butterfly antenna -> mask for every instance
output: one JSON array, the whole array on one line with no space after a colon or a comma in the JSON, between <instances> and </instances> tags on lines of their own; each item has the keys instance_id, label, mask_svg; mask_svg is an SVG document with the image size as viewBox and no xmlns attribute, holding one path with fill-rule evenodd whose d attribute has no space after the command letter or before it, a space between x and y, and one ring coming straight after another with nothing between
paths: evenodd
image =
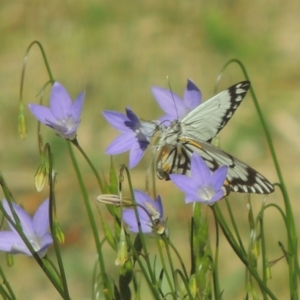
<instances>
[{"instance_id":1,"label":"butterfly antenna","mask_svg":"<svg viewBox=\"0 0 300 300\"><path fill-rule=\"evenodd\" d=\"M173 101L176 111L177 119L179 119L179 116L177 108L174 97L174 94L169 80L169 76L167 76L167 80L168 84L171 94Z\"/></svg>"}]
</instances>

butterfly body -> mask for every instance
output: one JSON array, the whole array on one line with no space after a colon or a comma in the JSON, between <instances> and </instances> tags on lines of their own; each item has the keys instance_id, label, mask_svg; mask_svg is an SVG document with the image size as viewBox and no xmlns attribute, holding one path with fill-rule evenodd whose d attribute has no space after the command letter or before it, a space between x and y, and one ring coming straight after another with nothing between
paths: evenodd
<instances>
[{"instance_id":1,"label":"butterfly body","mask_svg":"<svg viewBox=\"0 0 300 300\"><path fill-rule=\"evenodd\" d=\"M209 143L214 136L226 125L245 96L250 86L250 82L246 81L237 84L199 105L180 120L175 120L167 127L162 127L160 139L158 145L158 155L156 165L157 175L159 179L169 180L169 174L177 174L190 175L190 162L193 152L197 152L205 161L209 168L214 171L225 164L228 168L227 177L224 184L228 194L230 191L246 193L254 193L267 194L274 191L274 187L265 177L243 162Z\"/></svg>"}]
</instances>

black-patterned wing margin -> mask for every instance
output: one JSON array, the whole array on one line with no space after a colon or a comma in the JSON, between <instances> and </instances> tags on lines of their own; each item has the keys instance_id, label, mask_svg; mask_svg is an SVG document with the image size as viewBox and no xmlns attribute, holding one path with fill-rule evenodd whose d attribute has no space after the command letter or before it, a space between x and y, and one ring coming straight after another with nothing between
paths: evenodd
<instances>
[{"instance_id":1,"label":"black-patterned wing margin","mask_svg":"<svg viewBox=\"0 0 300 300\"><path fill-rule=\"evenodd\" d=\"M160 179L169 180L169 174L185 174L190 175L190 159L193 152L198 153L205 161L209 168L213 171L224 165L228 166L228 173L225 183L233 192L267 194L274 192L274 186L261 174L246 164L234 157L209 143L201 141L196 141L192 139L180 138L177 146L165 145L162 147L157 160L157 174Z\"/></svg>"},{"instance_id":2,"label":"black-patterned wing margin","mask_svg":"<svg viewBox=\"0 0 300 300\"><path fill-rule=\"evenodd\" d=\"M205 141L209 141L218 134L218 133L228 122L244 98L250 86L250 81L242 81L232 86L199 105L189 113L180 121L183 131L183 135L189 136L197 140Z\"/></svg>"}]
</instances>

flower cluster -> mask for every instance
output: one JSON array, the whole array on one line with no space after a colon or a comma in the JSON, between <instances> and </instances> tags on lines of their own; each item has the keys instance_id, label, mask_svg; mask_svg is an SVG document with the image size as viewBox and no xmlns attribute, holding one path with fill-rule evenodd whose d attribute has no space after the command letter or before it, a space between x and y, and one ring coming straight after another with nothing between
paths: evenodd
<instances>
[{"instance_id":1,"label":"flower cluster","mask_svg":"<svg viewBox=\"0 0 300 300\"><path fill-rule=\"evenodd\" d=\"M128 106L126 109L126 115L113 111L104 111L103 114L106 120L116 129L122 133L107 147L106 154L117 154L130 150L129 167L132 168L137 165L143 156L151 140L157 129L162 124L163 130L176 119L180 120L188 113L196 107L201 104L201 93L198 87L190 80L188 80L183 99L166 89L158 87L152 87L152 92L156 101L165 113L158 121L150 122L142 122L132 111ZM199 202L212 205L217 201L223 198L228 194L224 184L227 174L227 166L221 167L213 172L209 168L204 161L198 154L194 153L191 158L191 176L175 174L170 174L170 178L174 184L186 194L185 199L186 203L195 202ZM134 192L140 226L139 228L135 210L131 208L127 208L123 210L123 220L127 224L130 231L149 233L155 230L159 233L165 232L162 202L160 196L154 201L146 194L140 191L136 190Z\"/></svg>"},{"instance_id":2,"label":"flower cluster","mask_svg":"<svg viewBox=\"0 0 300 300\"><path fill-rule=\"evenodd\" d=\"M170 123L175 119L179 119L183 117L194 108L201 104L201 93L197 86L190 80L188 80L183 99L166 89L158 87L152 87L152 92L155 99L162 109L166 114L157 121L149 122L141 121L128 106L126 109L126 115L113 111L103 111L103 114L106 120L116 129L122 133L122 134L113 141L107 148L106 153L113 155L122 153L130 150L129 167L132 168L136 166L142 158L147 148L150 144L150 141L156 132L160 124Z\"/></svg>"},{"instance_id":3,"label":"flower cluster","mask_svg":"<svg viewBox=\"0 0 300 300\"><path fill-rule=\"evenodd\" d=\"M140 120L130 107L125 107L126 114L107 110L102 112L105 119L117 130L122 133L106 148L106 153L112 155L120 154L129 150L129 167L132 168L136 166L142 158L153 137L159 128L163 130L176 119L180 120L188 113L196 107L201 104L201 93L198 87L189 79L182 98L166 89L158 87L152 87L152 92L156 101L165 113L159 120L150 122ZM186 195L185 199L187 203L198 201L210 205L226 196L226 191L224 184L227 174L227 167L223 166L212 173L202 158L198 155L194 153L191 158L191 168L190 177L184 175L174 174L170 174L170 178L176 186L183 191ZM74 140L76 136L84 99L84 93L82 92L73 103L66 89L60 83L55 82L52 88L50 99L50 108L39 105L29 104L29 108L39 121L55 130L57 134L66 139ZM135 189L134 193L137 206L137 210L140 220L140 229L135 215L135 211L131 208L124 209L123 214L123 219L128 226L130 231L135 232L141 231L147 233L151 232L155 229L159 233L164 232L163 210L162 203L160 196L154 201L146 194Z\"/></svg>"}]
</instances>

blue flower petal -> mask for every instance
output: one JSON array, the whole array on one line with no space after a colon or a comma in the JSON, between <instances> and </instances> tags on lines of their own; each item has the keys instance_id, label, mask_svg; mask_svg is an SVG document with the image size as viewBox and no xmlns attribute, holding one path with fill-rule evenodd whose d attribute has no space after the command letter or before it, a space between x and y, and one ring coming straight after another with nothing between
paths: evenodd
<instances>
[{"instance_id":1,"label":"blue flower petal","mask_svg":"<svg viewBox=\"0 0 300 300\"><path fill-rule=\"evenodd\" d=\"M224 191L220 189L221 190L218 190L214 196L210 201L211 204L216 203L214 202L218 201L224 197Z\"/></svg>"},{"instance_id":2,"label":"blue flower petal","mask_svg":"<svg viewBox=\"0 0 300 300\"><path fill-rule=\"evenodd\" d=\"M197 106L201 104L201 101L202 97L201 92L197 86L189 79L188 80L187 86L184 92L184 100L185 106L188 111L190 111L197 107Z\"/></svg>"},{"instance_id":3,"label":"blue flower petal","mask_svg":"<svg viewBox=\"0 0 300 300\"><path fill-rule=\"evenodd\" d=\"M49 199L46 199L39 207L34 214L32 222L34 231L39 237L43 237L48 231L49 227Z\"/></svg>"},{"instance_id":4,"label":"blue flower petal","mask_svg":"<svg viewBox=\"0 0 300 300\"><path fill-rule=\"evenodd\" d=\"M54 82L51 92L50 99L50 108L53 115L56 119L60 120L69 118L71 114L72 105L72 101L67 91L64 87L63 85L58 82Z\"/></svg>"},{"instance_id":5,"label":"blue flower petal","mask_svg":"<svg viewBox=\"0 0 300 300\"><path fill-rule=\"evenodd\" d=\"M213 186L216 191L220 190L221 188L224 184L224 182L227 176L228 167L227 166L223 166L218 169L212 174L212 180Z\"/></svg>"},{"instance_id":6,"label":"blue flower petal","mask_svg":"<svg viewBox=\"0 0 300 300\"><path fill-rule=\"evenodd\" d=\"M211 181L211 172L210 170L201 156L199 156L195 151L192 155L191 160L191 172L193 180L198 183L198 187L200 185L205 185L210 183Z\"/></svg>"},{"instance_id":7,"label":"blue flower petal","mask_svg":"<svg viewBox=\"0 0 300 300\"><path fill-rule=\"evenodd\" d=\"M125 122L128 121L128 117L121 113L114 111L104 110L106 111L102 111L102 113L106 120L117 130L123 132L129 129L125 126Z\"/></svg>"},{"instance_id":8,"label":"blue flower petal","mask_svg":"<svg viewBox=\"0 0 300 300\"><path fill-rule=\"evenodd\" d=\"M9 252L10 252L13 245L14 244L22 242L21 238L19 237L18 233L11 231L4 231L0 232L0 251Z\"/></svg>"},{"instance_id":9,"label":"blue flower petal","mask_svg":"<svg viewBox=\"0 0 300 300\"><path fill-rule=\"evenodd\" d=\"M122 213L124 222L129 226L129 230L136 233L139 232L138 224L137 221L135 213L136 212L132 209L124 209ZM153 232L152 231L152 229L148 222L145 222L145 221L141 216L139 212L141 228L142 232L147 233ZM151 222L149 219L149 218L147 219Z\"/></svg>"},{"instance_id":10,"label":"blue flower petal","mask_svg":"<svg viewBox=\"0 0 300 300\"><path fill-rule=\"evenodd\" d=\"M136 114L129 108L131 107L126 107L126 114L129 120L135 124L140 124L140 121Z\"/></svg>"},{"instance_id":11,"label":"blue flower petal","mask_svg":"<svg viewBox=\"0 0 300 300\"><path fill-rule=\"evenodd\" d=\"M169 174L170 178L175 185L181 190L185 193L192 193L196 191L198 186L191 178L185 175L177 174Z\"/></svg>"},{"instance_id":12,"label":"blue flower petal","mask_svg":"<svg viewBox=\"0 0 300 300\"><path fill-rule=\"evenodd\" d=\"M33 235L34 233L32 222L31 218L25 210L24 210L18 205L12 202L13 208L19 219L23 230L26 236L27 235ZM4 199L2 203L5 210L15 223L17 223L16 222L11 211L8 203L6 199ZM12 231L16 232L16 231L13 227L9 221L8 224L10 228Z\"/></svg>"},{"instance_id":13,"label":"blue flower petal","mask_svg":"<svg viewBox=\"0 0 300 300\"><path fill-rule=\"evenodd\" d=\"M159 119L163 122L172 121L175 119L181 119L201 103L202 96L200 91L198 87L189 79L187 83L187 86L185 90L183 100L177 95L173 93L169 90L158 87L152 87L152 92L156 101L162 109L166 114Z\"/></svg>"},{"instance_id":14,"label":"blue flower petal","mask_svg":"<svg viewBox=\"0 0 300 300\"><path fill-rule=\"evenodd\" d=\"M158 195L155 202L154 201L155 206L159 212L161 220L162 219L164 218L164 213L163 209L162 200L160 196L161 195Z\"/></svg>"},{"instance_id":15,"label":"blue flower petal","mask_svg":"<svg viewBox=\"0 0 300 300\"><path fill-rule=\"evenodd\" d=\"M42 123L46 125L48 125L52 123L56 123L57 120L54 117L50 109L46 107L40 105L34 104L28 104L28 106L32 114Z\"/></svg>"},{"instance_id":16,"label":"blue flower petal","mask_svg":"<svg viewBox=\"0 0 300 300\"><path fill-rule=\"evenodd\" d=\"M131 145L131 148L129 156L129 168L133 168L139 163L143 156L145 152L146 151L140 148L140 144L136 141Z\"/></svg>"},{"instance_id":17,"label":"blue flower petal","mask_svg":"<svg viewBox=\"0 0 300 300\"><path fill-rule=\"evenodd\" d=\"M71 110L71 114L75 123L78 123L80 120L81 115L83 107L84 102L85 92L83 92L79 94L72 105Z\"/></svg>"},{"instance_id":18,"label":"blue flower petal","mask_svg":"<svg viewBox=\"0 0 300 300\"><path fill-rule=\"evenodd\" d=\"M204 200L198 197L199 196L194 193L190 193L192 194L186 194L185 196L185 200L186 204L196 202L200 202L204 203L203 202L207 204L207 201Z\"/></svg>"},{"instance_id":19,"label":"blue flower petal","mask_svg":"<svg viewBox=\"0 0 300 300\"><path fill-rule=\"evenodd\" d=\"M171 92L170 90L158 87L152 87L151 89L154 97L158 104L165 113L169 116L169 120L170 122L174 120L174 119L178 119L182 117L186 112L186 110L183 102L181 98L176 94Z\"/></svg>"},{"instance_id":20,"label":"blue flower petal","mask_svg":"<svg viewBox=\"0 0 300 300\"><path fill-rule=\"evenodd\" d=\"M38 252L39 256L42 257L46 254L46 251L51 244L53 243L53 239L50 233L48 232L43 236L42 240L42 244L41 248Z\"/></svg>"},{"instance_id":21,"label":"blue flower petal","mask_svg":"<svg viewBox=\"0 0 300 300\"><path fill-rule=\"evenodd\" d=\"M134 132L130 131L129 132L125 132L113 140L111 144L107 147L106 151L106 155L107 154L113 155L122 153L128 151L132 146L132 145L135 141L135 136Z\"/></svg>"}]
</instances>

